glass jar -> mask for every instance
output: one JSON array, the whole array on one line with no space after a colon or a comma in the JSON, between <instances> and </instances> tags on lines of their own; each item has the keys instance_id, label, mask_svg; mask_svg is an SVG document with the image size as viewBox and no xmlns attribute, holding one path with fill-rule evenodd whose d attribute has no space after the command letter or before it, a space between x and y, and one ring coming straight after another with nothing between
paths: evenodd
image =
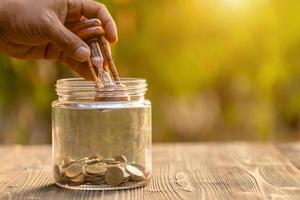
<instances>
[{"instance_id":1,"label":"glass jar","mask_svg":"<svg viewBox=\"0 0 300 200\"><path fill-rule=\"evenodd\" d=\"M144 98L147 88L147 82L143 79L135 79L131 78L121 79L121 84L127 86L120 89L113 89L110 87L98 89L93 81L87 81L81 78L71 78L69 79L62 79L57 81L56 88L58 99L52 103L52 138L53 160L53 173L56 184L65 188L87 190L109 190L133 188L145 185L149 180L152 172L151 137L151 102Z\"/></svg>"}]
</instances>

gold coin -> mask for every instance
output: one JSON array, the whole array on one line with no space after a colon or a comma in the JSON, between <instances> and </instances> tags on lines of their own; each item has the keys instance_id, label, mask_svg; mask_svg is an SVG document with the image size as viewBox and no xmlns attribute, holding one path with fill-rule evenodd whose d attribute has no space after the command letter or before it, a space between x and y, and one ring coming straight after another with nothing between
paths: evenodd
<instances>
[{"instance_id":1,"label":"gold coin","mask_svg":"<svg viewBox=\"0 0 300 200\"><path fill-rule=\"evenodd\" d=\"M61 180L64 175L64 174L61 167L59 166L61 165L55 164L54 167L53 171L54 173L54 178L56 182L61 182Z\"/></svg>"},{"instance_id":2,"label":"gold coin","mask_svg":"<svg viewBox=\"0 0 300 200\"><path fill-rule=\"evenodd\" d=\"M59 183L64 184L71 182L70 181L70 179L64 175L61 179Z\"/></svg>"},{"instance_id":3,"label":"gold coin","mask_svg":"<svg viewBox=\"0 0 300 200\"><path fill-rule=\"evenodd\" d=\"M91 164L100 162L100 159L91 159L87 160L83 163L89 165Z\"/></svg>"},{"instance_id":4,"label":"gold coin","mask_svg":"<svg viewBox=\"0 0 300 200\"><path fill-rule=\"evenodd\" d=\"M107 161L106 164L115 165L122 163L119 161Z\"/></svg>"},{"instance_id":5,"label":"gold coin","mask_svg":"<svg viewBox=\"0 0 300 200\"><path fill-rule=\"evenodd\" d=\"M67 156L63 159L62 163L61 167L62 165L62 168L66 168L71 165L71 164L75 162L76 161L69 156Z\"/></svg>"},{"instance_id":6,"label":"gold coin","mask_svg":"<svg viewBox=\"0 0 300 200\"><path fill-rule=\"evenodd\" d=\"M86 165L85 167L85 171L90 174L104 175L105 172L107 168L105 163L94 163L96 164Z\"/></svg>"},{"instance_id":7,"label":"gold coin","mask_svg":"<svg viewBox=\"0 0 300 200\"><path fill-rule=\"evenodd\" d=\"M99 162L105 162L103 163L112 162L116 160L113 158L104 158Z\"/></svg>"},{"instance_id":8,"label":"gold coin","mask_svg":"<svg viewBox=\"0 0 300 200\"><path fill-rule=\"evenodd\" d=\"M93 183L95 182L104 181L105 179L105 178L103 175L102 177L96 176L85 176L85 181Z\"/></svg>"},{"instance_id":9,"label":"gold coin","mask_svg":"<svg viewBox=\"0 0 300 200\"><path fill-rule=\"evenodd\" d=\"M103 158L104 157L100 155L102 154L97 153L94 155L89 157L89 159L95 159L102 160Z\"/></svg>"},{"instance_id":10,"label":"gold coin","mask_svg":"<svg viewBox=\"0 0 300 200\"><path fill-rule=\"evenodd\" d=\"M126 157L123 155L119 155L113 158L116 159L114 160L121 162L122 163L126 163L127 161Z\"/></svg>"},{"instance_id":11,"label":"gold coin","mask_svg":"<svg viewBox=\"0 0 300 200\"><path fill-rule=\"evenodd\" d=\"M66 168L65 175L70 178L72 178L78 176L83 170L83 166L82 164L78 162L75 162L73 163L69 166Z\"/></svg>"},{"instance_id":12,"label":"gold coin","mask_svg":"<svg viewBox=\"0 0 300 200\"><path fill-rule=\"evenodd\" d=\"M78 161L80 162L84 162L90 159L87 157L83 157L85 158L82 158Z\"/></svg>"},{"instance_id":13,"label":"gold coin","mask_svg":"<svg viewBox=\"0 0 300 200\"><path fill-rule=\"evenodd\" d=\"M106 172L105 175L105 179L106 183L113 186L117 186L121 184L124 179L124 172L121 167L117 166L115 167L109 167Z\"/></svg>"},{"instance_id":14,"label":"gold coin","mask_svg":"<svg viewBox=\"0 0 300 200\"><path fill-rule=\"evenodd\" d=\"M69 156L65 156L63 160L65 163L66 163L72 160L73 159Z\"/></svg>"},{"instance_id":15,"label":"gold coin","mask_svg":"<svg viewBox=\"0 0 300 200\"><path fill-rule=\"evenodd\" d=\"M70 179L72 182L78 182L83 183L85 180L85 176L82 174L80 174Z\"/></svg>"},{"instance_id":16,"label":"gold coin","mask_svg":"<svg viewBox=\"0 0 300 200\"><path fill-rule=\"evenodd\" d=\"M130 175L125 169L125 167L122 167L122 169L124 173L124 178L129 178L130 176Z\"/></svg>"},{"instance_id":17,"label":"gold coin","mask_svg":"<svg viewBox=\"0 0 300 200\"><path fill-rule=\"evenodd\" d=\"M127 172L131 175L130 178L135 181L137 181L144 180L145 178L145 176L143 172L136 167L131 165L126 165L125 169L126 169Z\"/></svg>"},{"instance_id":18,"label":"gold coin","mask_svg":"<svg viewBox=\"0 0 300 200\"><path fill-rule=\"evenodd\" d=\"M129 181L129 177L125 177L122 182L123 183L128 182Z\"/></svg>"}]
</instances>

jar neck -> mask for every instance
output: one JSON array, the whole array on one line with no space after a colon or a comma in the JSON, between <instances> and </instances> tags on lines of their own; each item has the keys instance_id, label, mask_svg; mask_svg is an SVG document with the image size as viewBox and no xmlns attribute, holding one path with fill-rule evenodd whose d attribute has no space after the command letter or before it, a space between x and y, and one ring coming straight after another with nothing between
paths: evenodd
<instances>
[{"instance_id":1,"label":"jar neck","mask_svg":"<svg viewBox=\"0 0 300 200\"><path fill-rule=\"evenodd\" d=\"M122 78L119 84L113 86L98 88L94 81L88 81L82 78L70 78L66 79L62 79L58 80L56 86L56 90L58 97L59 101L72 101L77 102L75 101L97 102L130 101L137 101L144 100L144 96L147 90L147 84L145 79L131 78Z\"/></svg>"}]
</instances>

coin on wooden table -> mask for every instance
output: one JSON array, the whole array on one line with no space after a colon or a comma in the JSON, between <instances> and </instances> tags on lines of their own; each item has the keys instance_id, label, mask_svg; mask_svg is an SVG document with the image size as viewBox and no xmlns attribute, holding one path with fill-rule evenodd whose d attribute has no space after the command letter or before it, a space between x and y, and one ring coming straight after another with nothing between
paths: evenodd
<instances>
[{"instance_id":1,"label":"coin on wooden table","mask_svg":"<svg viewBox=\"0 0 300 200\"><path fill-rule=\"evenodd\" d=\"M83 166L82 164L78 162L75 162L73 163L69 166L66 168L65 175L70 178L72 178L78 176L83 170Z\"/></svg>"},{"instance_id":2,"label":"coin on wooden table","mask_svg":"<svg viewBox=\"0 0 300 200\"><path fill-rule=\"evenodd\" d=\"M85 171L90 174L104 175L105 171L106 173L107 168L105 163L97 163L93 164L87 165L85 167Z\"/></svg>"},{"instance_id":3,"label":"coin on wooden table","mask_svg":"<svg viewBox=\"0 0 300 200\"><path fill-rule=\"evenodd\" d=\"M124 172L122 168L118 166L114 167L109 167L106 172L105 175L105 179L106 183L113 186L117 186L121 184L124 179Z\"/></svg>"},{"instance_id":4,"label":"coin on wooden table","mask_svg":"<svg viewBox=\"0 0 300 200\"><path fill-rule=\"evenodd\" d=\"M119 155L113 158L117 161L120 161L122 163L126 163L127 162L127 158L123 155Z\"/></svg>"},{"instance_id":5,"label":"coin on wooden table","mask_svg":"<svg viewBox=\"0 0 300 200\"><path fill-rule=\"evenodd\" d=\"M135 181L137 181L144 180L145 178L145 176L143 172L136 167L131 165L126 165L125 169L126 169L127 172L131 175L130 178Z\"/></svg>"}]
</instances>

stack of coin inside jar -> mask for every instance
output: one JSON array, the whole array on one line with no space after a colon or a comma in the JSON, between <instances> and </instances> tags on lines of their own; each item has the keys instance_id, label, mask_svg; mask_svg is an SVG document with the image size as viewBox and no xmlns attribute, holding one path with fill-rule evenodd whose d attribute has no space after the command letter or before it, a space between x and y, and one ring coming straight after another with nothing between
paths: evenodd
<instances>
[{"instance_id":1,"label":"stack of coin inside jar","mask_svg":"<svg viewBox=\"0 0 300 200\"><path fill-rule=\"evenodd\" d=\"M78 160L73 159L69 156L67 156L59 163L54 165L54 175L55 181L61 184L67 184L70 186L78 186L83 184L100 185L105 187L128 186L133 185L139 182L143 182L147 181L145 175L143 167L133 163L129 163L124 155L119 155L113 158L104 158L100 155L96 155L89 157L85 157Z\"/></svg>"}]
</instances>

